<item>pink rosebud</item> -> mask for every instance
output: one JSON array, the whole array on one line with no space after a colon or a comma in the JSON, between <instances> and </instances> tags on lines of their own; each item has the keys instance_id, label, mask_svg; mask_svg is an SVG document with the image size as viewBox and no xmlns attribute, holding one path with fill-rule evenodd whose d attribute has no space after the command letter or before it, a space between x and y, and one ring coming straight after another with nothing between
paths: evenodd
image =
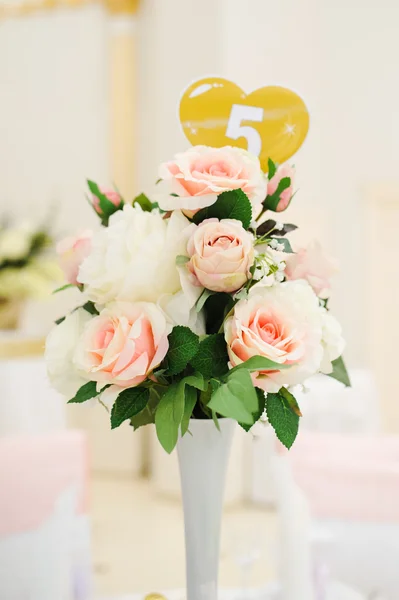
<instances>
[{"instance_id":1,"label":"pink rosebud","mask_svg":"<svg viewBox=\"0 0 399 600\"><path fill-rule=\"evenodd\" d=\"M324 299L329 297L331 286L331 278L338 270L336 262L332 259L324 254L321 244L315 241L306 248L301 249L295 254L290 254L286 260L285 277L289 280L293 280L302 279L308 282L319 297Z\"/></svg>"},{"instance_id":2,"label":"pink rosebud","mask_svg":"<svg viewBox=\"0 0 399 600\"><path fill-rule=\"evenodd\" d=\"M118 192L112 189L103 187L99 187L100 192L116 207L120 206L122 202L122 198ZM93 206L98 214L102 215L99 198L93 195L92 200Z\"/></svg>"},{"instance_id":3,"label":"pink rosebud","mask_svg":"<svg viewBox=\"0 0 399 600\"><path fill-rule=\"evenodd\" d=\"M89 254L91 250L91 239L93 234L91 230L87 230L75 237L68 237L60 241L57 245L56 251L59 256L60 265L68 282L74 285L78 284L77 279L80 265Z\"/></svg>"},{"instance_id":4,"label":"pink rosebud","mask_svg":"<svg viewBox=\"0 0 399 600\"><path fill-rule=\"evenodd\" d=\"M195 228L188 242L187 248L190 260L187 264L188 271L195 277L195 284L217 292L233 292L241 288L249 278L251 267L254 261L253 236L245 230L241 222L233 219L221 219L212 218L204 221Z\"/></svg>"},{"instance_id":5,"label":"pink rosebud","mask_svg":"<svg viewBox=\"0 0 399 600\"><path fill-rule=\"evenodd\" d=\"M280 182L284 178L290 177L291 181L290 186L281 192L279 200L274 212L281 212L285 210L289 205L293 195L293 180L295 173L295 168L287 164L283 164L277 168L277 170L273 177L268 181L267 188L267 195L272 196L276 192Z\"/></svg>"}]
</instances>

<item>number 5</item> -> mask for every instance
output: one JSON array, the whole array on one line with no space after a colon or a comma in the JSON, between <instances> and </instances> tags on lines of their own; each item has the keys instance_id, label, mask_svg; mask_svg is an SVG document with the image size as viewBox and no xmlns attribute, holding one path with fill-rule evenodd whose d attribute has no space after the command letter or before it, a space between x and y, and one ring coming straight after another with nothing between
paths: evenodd
<instances>
[{"instance_id":1,"label":"number 5","mask_svg":"<svg viewBox=\"0 0 399 600\"><path fill-rule=\"evenodd\" d=\"M244 137L247 141L247 150L257 156L260 154L262 147L262 140L258 131L254 128L250 126L242 126L241 123L243 120L257 122L262 122L264 111L262 108L249 106L245 105L233 104L230 115L226 131L226 137L236 140L241 137Z\"/></svg>"}]
</instances>

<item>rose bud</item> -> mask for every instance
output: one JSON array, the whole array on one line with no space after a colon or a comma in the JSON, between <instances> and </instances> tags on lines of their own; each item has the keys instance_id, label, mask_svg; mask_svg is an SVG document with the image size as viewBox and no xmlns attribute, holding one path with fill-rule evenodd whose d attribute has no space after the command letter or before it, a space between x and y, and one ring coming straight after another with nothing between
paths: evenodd
<instances>
[{"instance_id":1,"label":"rose bud","mask_svg":"<svg viewBox=\"0 0 399 600\"><path fill-rule=\"evenodd\" d=\"M73 285L77 285L78 283L77 279L80 266L83 261L89 254L91 250L91 245L92 231L86 230L79 235L74 237L68 237L60 241L57 245L56 250L59 257L60 265L68 282Z\"/></svg>"},{"instance_id":2,"label":"rose bud","mask_svg":"<svg viewBox=\"0 0 399 600\"><path fill-rule=\"evenodd\" d=\"M267 187L267 197L265 202L266 208L267 208L276 212L281 212L287 209L293 196L293 180L295 173L295 168L287 164L283 164L277 168L275 173L268 182ZM291 179L286 188L285 186L280 193L279 189L284 185L281 182L287 178Z\"/></svg>"}]
</instances>

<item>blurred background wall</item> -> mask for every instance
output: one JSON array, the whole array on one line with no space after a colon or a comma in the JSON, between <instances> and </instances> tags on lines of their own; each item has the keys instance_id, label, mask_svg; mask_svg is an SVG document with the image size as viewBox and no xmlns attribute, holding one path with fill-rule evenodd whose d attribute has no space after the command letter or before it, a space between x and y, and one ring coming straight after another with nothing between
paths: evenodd
<instances>
[{"instance_id":1,"label":"blurred background wall","mask_svg":"<svg viewBox=\"0 0 399 600\"><path fill-rule=\"evenodd\" d=\"M372 366L378 378L387 425L399 429L399 411L395 397L395 380L386 374L394 369L397 293L394 272L399 251L395 234L398 221L399 179L397 172L399 149L399 82L395 75L399 44L396 33L399 5L389 0L369 4L356 0L281 0L277 3L266 0L166 0L111 0L107 3L79 0L36 2L22 12L18 0L3 1L0 22L0 159L2 177L1 212L17 217L51 218L55 233L60 236L79 227L94 226L95 220L83 198L86 176L107 184L114 181L127 196L153 187L159 162L188 145L178 125L177 110L180 94L191 80L213 73L230 78L249 91L266 84L280 84L296 90L305 100L311 112L311 127L308 138L294 160L298 170L298 194L285 218L302 226L297 241L318 237L342 266L337 281L332 305L343 325L348 342L347 356L350 366ZM62 307L35 309L35 322L42 321Z\"/></svg>"}]
</instances>

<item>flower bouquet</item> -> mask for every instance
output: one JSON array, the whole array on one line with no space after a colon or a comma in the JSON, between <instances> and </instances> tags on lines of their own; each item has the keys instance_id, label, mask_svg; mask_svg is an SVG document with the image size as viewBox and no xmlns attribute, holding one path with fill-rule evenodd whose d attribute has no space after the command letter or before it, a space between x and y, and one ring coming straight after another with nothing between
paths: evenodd
<instances>
[{"instance_id":1,"label":"flower bouquet","mask_svg":"<svg viewBox=\"0 0 399 600\"><path fill-rule=\"evenodd\" d=\"M60 275L59 268L53 258L49 257L48 250L52 243L49 233L44 229L36 228L26 222L16 226L0 225L0 329L13 329L17 327L21 303L29 298L46 296Z\"/></svg>"},{"instance_id":2,"label":"flower bouquet","mask_svg":"<svg viewBox=\"0 0 399 600\"><path fill-rule=\"evenodd\" d=\"M151 199L142 194L132 202L125 202L117 192L104 189L89 181L90 199L104 226L97 233L67 240L61 247L62 261L70 283L82 291L82 304L59 322L48 336L46 350L49 376L54 386L76 404L96 399L109 410L112 429L128 421L134 429L154 423L160 444L170 453L178 443L185 504L189 597L210 597L215 590L222 485L228 445L235 421L247 431L261 418L268 421L283 444L290 449L297 434L301 413L293 389L315 373L324 373L350 385L342 357L344 343L339 325L328 309L330 277L336 268L317 245L294 253L287 236L297 228L279 218L293 198L294 168L269 161L267 177L262 171L258 158L239 148L195 146L160 167L156 195ZM216 508L204 510L204 494L210 495L209 503ZM192 508L200 495L201 502Z\"/></svg>"}]
</instances>

